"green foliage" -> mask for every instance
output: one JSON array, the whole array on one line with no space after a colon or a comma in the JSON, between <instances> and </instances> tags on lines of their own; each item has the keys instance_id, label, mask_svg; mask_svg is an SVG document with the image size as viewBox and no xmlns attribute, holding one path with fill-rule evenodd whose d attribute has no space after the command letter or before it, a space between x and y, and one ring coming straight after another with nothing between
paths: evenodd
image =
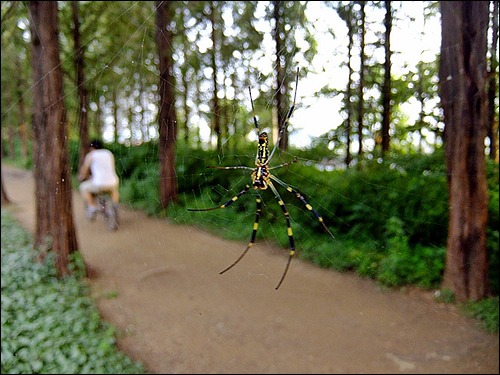
<instances>
[{"instance_id":1,"label":"green foliage","mask_svg":"<svg viewBox=\"0 0 500 375\"><path fill-rule=\"evenodd\" d=\"M499 246L499 230L500 226L499 213L499 175L498 164L488 159L487 162L487 176L489 200L488 222L487 231L487 245L489 261L489 269L490 283L492 291L495 295L499 295Z\"/></svg>"},{"instance_id":2,"label":"green foliage","mask_svg":"<svg viewBox=\"0 0 500 375\"><path fill-rule=\"evenodd\" d=\"M89 296L89 288L78 279L79 272L62 280L58 280L53 265L53 255L49 255L44 263L35 263L31 237L8 215L2 210L1 221L2 234L1 239L1 292L2 296L1 313L1 373L8 373L145 373L141 364L135 363L116 348L115 341L116 333L114 327L101 320L93 300ZM83 266L80 255L75 255L76 266L80 271Z\"/></svg>"},{"instance_id":3,"label":"green foliage","mask_svg":"<svg viewBox=\"0 0 500 375\"><path fill-rule=\"evenodd\" d=\"M443 289L438 291L435 299L439 302L448 303L446 304L453 303L455 300L455 293L449 289Z\"/></svg>"},{"instance_id":4,"label":"green foliage","mask_svg":"<svg viewBox=\"0 0 500 375\"><path fill-rule=\"evenodd\" d=\"M469 315L477 319L481 319L481 324L488 332L493 333L499 333L499 296L485 299L475 302L468 302L464 307L463 305L463 310Z\"/></svg>"}]
</instances>

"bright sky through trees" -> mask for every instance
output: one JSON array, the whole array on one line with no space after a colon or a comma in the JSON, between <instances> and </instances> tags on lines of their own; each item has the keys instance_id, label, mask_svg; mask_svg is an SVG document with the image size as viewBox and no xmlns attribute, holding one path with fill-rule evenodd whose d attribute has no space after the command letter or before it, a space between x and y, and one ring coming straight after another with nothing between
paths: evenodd
<instances>
[{"instance_id":1,"label":"bright sky through trees","mask_svg":"<svg viewBox=\"0 0 500 375\"><path fill-rule=\"evenodd\" d=\"M342 117L336 109L341 107L342 97L330 98L317 98L313 94L326 84L333 88L344 89L347 83L347 68L345 64L347 53L347 28L345 24L332 9L326 9L322 2L309 2L306 14L318 30L316 36L319 48L318 53L313 62L315 73L309 73L307 79L300 79L298 93L301 103L294 114L292 124L297 131L293 132L290 137L291 144L300 147L309 145L312 137L316 137L339 125L342 121ZM424 2L392 2L395 9L395 18L391 35L392 65L392 75L400 75L412 70L416 72L416 66L419 60L427 62L433 61L439 52L441 39L440 17L434 16L424 22ZM374 30L383 32L384 9L371 9L367 14L368 29L367 36L367 43L373 43L375 39ZM409 103L404 104L401 109L410 117L410 123L418 117L419 108L416 99L412 98ZM375 53L378 61L382 62L384 58L382 47L375 50L369 48L366 53ZM353 67L355 71L359 68L359 58L354 54ZM334 40L328 29L333 29L336 37ZM356 139L354 139L353 149L357 151ZM357 72L353 78L357 79ZM410 22L410 17L415 19Z\"/></svg>"}]
</instances>

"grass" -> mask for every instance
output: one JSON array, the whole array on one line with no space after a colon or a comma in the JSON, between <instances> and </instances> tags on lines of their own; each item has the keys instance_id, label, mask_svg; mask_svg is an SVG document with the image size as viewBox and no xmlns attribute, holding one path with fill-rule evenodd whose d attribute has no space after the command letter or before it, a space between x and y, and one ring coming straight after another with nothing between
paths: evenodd
<instances>
[{"instance_id":1,"label":"grass","mask_svg":"<svg viewBox=\"0 0 500 375\"><path fill-rule=\"evenodd\" d=\"M61 279L57 279L51 255L42 263L35 262L31 236L22 229L3 209L1 215L1 338L1 373L11 374L30 373L97 373L101 374L128 373L144 373L145 369L140 363L134 362L115 346L116 335L115 328L101 319L86 284L77 276L83 274L77 270L74 275ZM76 257L74 264L78 267L81 262Z\"/></svg>"}]
</instances>

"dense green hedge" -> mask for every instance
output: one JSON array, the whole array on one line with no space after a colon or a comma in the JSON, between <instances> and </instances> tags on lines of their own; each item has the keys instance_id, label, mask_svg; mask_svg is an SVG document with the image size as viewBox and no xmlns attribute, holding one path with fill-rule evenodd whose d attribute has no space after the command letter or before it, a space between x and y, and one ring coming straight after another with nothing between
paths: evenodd
<instances>
[{"instance_id":1,"label":"dense green hedge","mask_svg":"<svg viewBox=\"0 0 500 375\"><path fill-rule=\"evenodd\" d=\"M274 171L279 178L300 191L314 208L319 211L336 238L332 241L312 214L292 195L278 187L290 213L299 255L319 265L340 270L352 270L391 286L414 284L424 287L437 287L441 282L444 266L448 211L446 177L444 157L439 151L431 155L414 154L393 156L388 162L366 161L361 171L355 168L330 172L317 169L307 152L298 150L276 156L275 165L290 160L297 154L301 162ZM255 200L251 191L227 209L205 212L188 212L186 207L208 207L220 205L238 193L250 180L249 171L230 171L207 169L207 165L254 165L255 149L250 146L246 149L218 154L212 151L177 148L176 160L180 202L162 213L158 198L158 151L156 143L146 143L140 146L129 147L117 144L107 145L116 155L118 173L122 177L121 194L122 200L151 214L167 216L170 220L182 224L195 224L231 239L249 240L255 213ZM488 246L491 284L494 293L498 294L499 211L498 206L498 165L488 162L489 205ZM284 247L289 244L282 212L270 190L262 193L264 205L257 238L275 241ZM77 162L77 146L73 146L72 161Z\"/></svg>"},{"instance_id":2,"label":"dense green hedge","mask_svg":"<svg viewBox=\"0 0 500 375\"><path fill-rule=\"evenodd\" d=\"M52 256L47 257L44 263L35 263L31 237L2 209L1 220L1 293L2 297L1 310L1 373L23 374L32 373L99 373L144 373L144 368L138 363L134 363L115 347L115 328L101 320L97 309L86 285L79 281L77 272L73 275L62 280L57 279Z\"/></svg>"}]
</instances>

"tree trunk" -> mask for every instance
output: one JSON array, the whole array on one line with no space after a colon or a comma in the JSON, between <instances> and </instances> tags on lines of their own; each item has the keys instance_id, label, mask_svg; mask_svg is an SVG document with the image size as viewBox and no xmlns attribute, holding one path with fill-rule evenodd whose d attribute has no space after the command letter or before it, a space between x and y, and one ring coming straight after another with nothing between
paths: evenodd
<instances>
[{"instance_id":1,"label":"tree trunk","mask_svg":"<svg viewBox=\"0 0 500 375\"><path fill-rule=\"evenodd\" d=\"M495 116L496 109L495 104L495 100L497 93L497 79L496 70L498 66L497 46L498 44L498 32L499 2L497 1L492 1L494 8L492 14L492 41L490 53L490 68L489 73L488 96L488 137L490 141L489 152L489 158L498 161L498 148L497 141L498 117Z\"/></svg>"},{"instance_id":2,"label":"tree trunk","mask_svg":"<svg viewBox=\"0 0 500 375\"><path fill-rule=\"evenodd\" d=\"M1 186L1 205L5 205L10 203L10 200L7 195L6 191L4 187L3 180L3 176L0 175L1 181L0 180Z\"/></svg>"},{"instance_id":3,"label":"tree trunk","mask_svg":"<svg viewBox=\"0 0 500 375\"><path fill-rule=\"evenodd\" d=\"M213 130L216 136L216 148L219 153L222 145L221 132L221 126L220 109L218 96L217 73L218 72L216 58L217 45L215 11L215 6L213 1L210 1L210 7L211 11L210 16L211 26L212 28L211 33L212 43L213 45L211 51L211 59L213 74Z\"/></svg>"},{"instance_id":4,"label":"tree trunk","mask_svg":"<svg viewBox=\"0 0 500 375\"><path fill-rule=\"evenodd\" d=\"M283 30L282 32L283 22L282 13L283 11L281 1L273 1L273 16L275 24L273 35L274 37L276 49L276 61L275 65L276 83L276 97L275 101L277 114L278 134L278 138L279 142L278 147L281 150L287 150L288 146L288 131L285 120L287 114L285 111L285 99L287 85L285 81L284 60L283 50L284 46L284 42L282 38Z\"/></svg>"},{"instance_id":5,"label":"tree trunk","mask_svg":"<svg viewBox=\"0 0 500 375\"><path fill-rule=\"evenodd\" d=\"M0 170L0 180L1 200L1 205L5 205L10 203L10 199L9 199L3 183L3 176ZM0 142L0 158L3 158L3 145L2 147L3 142Z\"/></svg>"},{"instance_id":6,"label":"tree trunk","mask_svg":"<svg viewBox=\"0 0 500 375\"><path fill-rule=\"evenodd\" d=\"M382 89L383 114L382 123L382 155L389 151L390 139L389 131L390 127L391 108L390 104L391 100L391 61L390 40L390 36L392 25L392 20L391 1L385 1L386 14L385 17L385 33L384 48L385 52L384 73L384 81Z\"/></svg>"},{"instance_id":7,"label":"tree trunk","mask_svg":"<svg viewBox=\"0 0 500 375\"><path fill-rule=\"evenodd\" d=\"M114 129L113 127L114 133L114 142L117 143L118 141L118 107L117 88L113 86L112 93L113 109Z\"/></svg>"},{"instance_id":8,"label":"tree trunk","mask_svg":"<svg viewBox=\"0 0 500 375\"><path fill-rule=\"evenodd\" d=\"M33 80L33 101L32 108L33 156L35 187L36 215L34 242L34 247L39 248L46 242L50 235L49 228L50 216L48 190L48 174L45 170L45 146L47 115L44 110L43 96L44 86L48 83L44 79L44 74L41 62L43 51L43 47L38 29L39 29L42 21L39 9L42 5L38 2L29 2L30 16L30 27L32 47L31 50L31 56Z\"/></svg>"},{"instance_id":9,"label":"tree trunk","mask_svg":"<svg viewBox=\"0 0 500 375\"><path fill-rule=\"evenodd\" d=\"M358 160L358 167L361 168L361 163L363 156L363 134L364 100L364 91L365 57L365 51L364 53L365 45L365 0L360 2L361 7L360 14L361 14L360 37L361 38L360 45L360 64L358 104L358 139L359 143Z\"/></svg>"},{"instance_id":10,"label":"tree trunk","mask_svg":"<svg viewBox=\"0 0 500 375\"><path fill-rule=\"evenodd\" d=\"M28 156L28 132L26 128L25 119L25 107L24 98L22 90L23 84L23 78L20 73L17 77L17 99L19 111L19 130L21 138L21 154L23 159L26 159ZM21 73L21 63L18 54L16 57L16 65Z\"/></svg>"},{"instance_id":11,"label":"tree trunk","mask_svg":"<svg viewBox=\"0 0 500 375\"><path fill-rule=\"evenodd\" d=\"M189 124L190 108L188 104L188 96L189 98L188 92L189 88L187 76L187 71L184 71L182 75L183 92L183 96L182 98L183 102L184 114L184 122L183 126L184 130L184 141L186 145L189 145L190 138L189 129Z\"/></svg>"},{"instance_id":12,"label":"tree trunk","mask_svg":"<svg viewBox=\"0 0 500 375\"><path fill-rule=\"evenodd\" d=\"M442 39L440 69L439 73L441 101L444 109L445 130L445 145L449 199L449 220L446 261L443 283L443 287L453 291L458 302L480 299L489 295L488 266L486 244L486 232L488 209L488 198L485 165L484 141L487 127L487 103L486 88L487 72L486 61L488 14L488 1L445 1L441 3L442 27Z\"/></svg>"},{"instance_id":13,"label":"tree trunk","mask_svg":"<svg viewBox=\"0 0 500 375\"><path fill-rule=\"evenodd\" d=\"M156 37L159 56L159 67L160 73L159 92L160 96L159 109L159 146L160 178L159 185L160 201L163 208L165 208L172 202L178 202L177 185L177 181L175 167L175 150L176 128L175 101L174 94L172 89L175 85L173 81L172 72L173 65L172 58L172 32L170 28L170 23L173 17L173 12L171 8L171 2L156 1L156 20L157 32Z\"/></svg>"},{"instance_id":14,"label":"tree trunk","mask_svg":"<svg viewBox=\"0 0 500 375\"><path fill-rule=\"evenodd\" d=\"M29 1L29 8L31 19L31 27L34 50L33 57L33 66L35 74L35 87L33 100L36 108L40 108L45 116L36 122L38 136L37 141L37 159L35 176L42 179L37 184L36 194L41 194L46 201L37 215L37 220L43 221L38 226L44 229L43 236L38 239L38 244L49 245L56 255L55 264L59 276L63 276L69 273L69 255L77 250L77 242L72 209L72 190L69 163L66 111L63 99L63 83L61 65L59 54L58 27L58 15L57 2L35 1Z\"/></svg>"},{"instance_id":15,"label":"tree trunk","mask_svg":"<svg viewBox=\"0 0 500 375\"><path fill-rule=\"evenodd\" d=\"M78 1L71 1L72 14L74 27L73 30L74 48L75 54L75 68L77 75L76 80L79 103L78 120L78 126L80 138L79 167L81 166L85 157L89 150L88 119L88 97L87 90L85 86L84 67L84 50L81 45L80 24L78 6Z\"/></svg>"},{"instance_id":16,"label":"tree trunk","mask_svg":"<svg viewBox=\"0 0 500 375\"><path fill-rule=\"evenodd\" d=\"M346 92L346 107L347 111L346 126L346 155L345 159L346 167L348 169L352 160L350 148L351 144L351 139L352 117L353 113L351 99L352 101L352 76L353 72L352 63L353 36L354 30L354 26L352 20L352 6L350 3L347 9L346 21L348 29L348 58L347 62L348 70L348 80Z\"/></svg>"},{"instance_id":17,"label":"tree trunk","mask_svg":"<svg viewBox=\"0 0 500 375\"><path fill-rule=\"evenodd\" d=\"M424 82L424 70L423 63L421 60L417 65L418 77L419 77L416 83L417 93L417 99L420 105L420 110L419 114L417 130L419 134L419 138L418 149L419 153L422 153L422 143L423 137L422 130L425 126L424 122L425 116L425 102L423 82Z\"/></svg>"}]
</instances>

